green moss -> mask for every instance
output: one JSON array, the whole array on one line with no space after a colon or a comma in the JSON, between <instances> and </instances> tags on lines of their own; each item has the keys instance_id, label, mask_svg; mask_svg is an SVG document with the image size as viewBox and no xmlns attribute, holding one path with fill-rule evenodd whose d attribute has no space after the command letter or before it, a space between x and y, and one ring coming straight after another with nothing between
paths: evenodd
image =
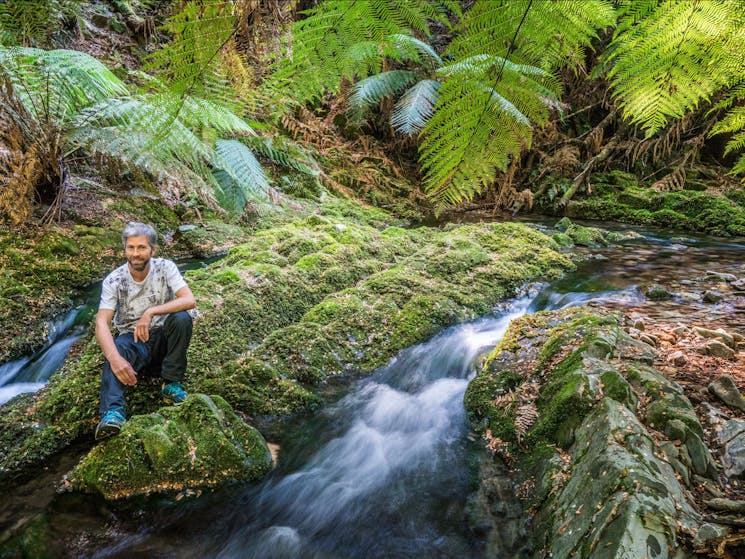
<instances>
[{"instance_id":1,"label":"green moss","mask_svg":"<svg viewBox=\"0 0 745 559\"><path fill-rule=\"evenodd\" d=\"M745 233L745 208L737 203L738 195L719 196L711 193L688 190L661 193L650 189L627 185L622 188L601 189L594 196L581 200L573 200L567 207L567 215L574 218L611 220L670 228L697 231L724 236L741 235Z\"/></svg>"},{"instance_id":2,"label":"green moss","mask_svg":"<svg viewBox=\"0 0 745 559\"><path fill-rule=\"evenodd\" d=\"M164 408L158 413L134 417L127 422L119 435L99 444L75 467L70 477L72 485L79 489L98 493L108 499L116 499L155 491L176 490L194 486L212 486L228 480L257 478L267 472L271 463L271 458L263 438L256 430L245 424L219 395L213 398L193 393L184 403L177 407Z\"/></svg>"},{"instance_id":3,"label":"green moss","mask_svg":"<svg viewBox=\"0 0 745 559\"><path fill-rule=\"evenodd\" d=\"M616 370L610 370L603 373L600 378L603 385L603 391L605 395L631 408L635 407L638 402L638 398L629 384Z\"/></svg>"}]
</instances>

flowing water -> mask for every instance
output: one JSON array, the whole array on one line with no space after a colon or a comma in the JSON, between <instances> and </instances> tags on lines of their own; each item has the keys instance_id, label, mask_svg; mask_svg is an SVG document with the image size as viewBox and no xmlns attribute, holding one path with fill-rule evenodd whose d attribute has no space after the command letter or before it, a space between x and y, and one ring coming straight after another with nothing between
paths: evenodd
<instances>
[{"instance_id":1,"label":"flowing water","mask_svg":"<svg viewBox=\"0 0 745 559\"><path fill-rule=\"evenodd\" d=\"M695 296L695 280L710 271L745 275L745 244L692 237L667 239L645 231L646 238L614 248L591 250L593 256L573 273L526 298L510 302L493 315L445 330L426 343L403 350L395 359L363 380L340 380L327 407L316 415L261 427L268 439L281 445L278 467L260 483L228 486L197 498L152 500L121 505L106 504L82 495L59 495L35 510L54 555L65 557L127 558L134 557L196 557L276 559L410 558L483 558L484 545L469 527L467 499L473 490L475 463L481 444L469 440L462 399L481 355L497 343L512 319L525 312L589 303L640 309L706 321L721 320L726 327L741 328L745 312L730 299L712 305ZM646 284L662 283L677 293L669 302L649 302L644 294Z\"/></svg>"}]
</instances>

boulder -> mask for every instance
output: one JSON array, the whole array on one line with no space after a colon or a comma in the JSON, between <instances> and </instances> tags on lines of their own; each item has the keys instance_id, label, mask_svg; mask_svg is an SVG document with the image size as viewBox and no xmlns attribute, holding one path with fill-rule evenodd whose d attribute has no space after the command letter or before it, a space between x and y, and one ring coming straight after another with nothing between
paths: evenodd
<instances>
[{"instance_id":1,"label":"boulder","mask_svg":"<svg viewBox=\"0 0 745 559\"><path fill-rule=\"evenodd\" d=\"M706 354L727 359L733 359L735 356L735 351L724 343L718 340L710 340L705 344Z\"/></svg>"},{"instance_id":2,"label":"boulder","mask_svg":"<svg viewBox=\"0 0 745 559\"><path fill-rule=\"evenodd\" d=\"M78 464L66 478L72 489L96 493L109 500L153 493L179 491L188 488L212 487L226 481L254 479L264 475L271 467L271 455L261 434L238 417L226 401L218 396L210 397L203 394L191 394L183 404L163 408L157 413L135 416L125 424L119 435L106 440L92 449Z\"/></svg>"},{"instance_id":3,"label":"boulder","mask_svg":"<svg viewBox=\"0 0 745 559\"><path fill-rule=\"evenodd\" d=\"M737 387L733 378L729 375L723 375L708 385L709 392L716 396L727 405L733 408L745 411L745 400Z\"/></svg>"},{"instance_id":4,"label":"boulder","mask_svg":"<svg viewBox=\"0 0 745 559\"><path fill-rule=\"evenodd\" d=\"M648 287L645 292L647 297L652 300L663 300L672 299L675 295L663 285L655 284Z\"/></svg>"},{"instance_id":5,"label":"boulder","mask_svg":"<svg viewBox=\"0 0 745 559\"><path fill-rule=\"evenodd\" d=\"M719 438L720 442L723 446L723 461L725 469L724 472L727 477L745 479L745 421L737 419L733 419L724 424L719 433Z\"/></svg>"}]
</instances>

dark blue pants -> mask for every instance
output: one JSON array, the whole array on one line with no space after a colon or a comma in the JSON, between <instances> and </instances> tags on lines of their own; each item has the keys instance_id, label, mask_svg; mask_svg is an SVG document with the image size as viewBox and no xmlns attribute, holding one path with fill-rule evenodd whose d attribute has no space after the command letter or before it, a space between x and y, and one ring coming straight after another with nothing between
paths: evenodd
<instances>
[{"instance_id":1,"label":"dark blue pants","mask_svg":"<svg viewBox=\"0 0 745 559\"><path fill-rule=\"evenodd\" d=\"M161 369L160 376L170 382L181 382L187 366L186 355L192 333L192 317L187 311L181 311L168 315L162 327L150 331L148 342L135 342L133 333L125 333L115 338L115 344L121 356L129 362L138 374L147 369L160 365ZM107 411L118 408L125 414L125 395L128 387L119 381L107 360L103 366L100 393L100 410L101 416Z\"/></svg>"}]
</instances>

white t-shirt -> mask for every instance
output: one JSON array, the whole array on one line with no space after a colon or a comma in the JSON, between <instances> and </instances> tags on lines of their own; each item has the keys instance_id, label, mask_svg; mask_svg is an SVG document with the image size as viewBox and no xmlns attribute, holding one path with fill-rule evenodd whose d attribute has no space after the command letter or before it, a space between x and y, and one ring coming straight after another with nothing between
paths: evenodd
<instances>
[{"instance_id":1,"label":"white t-shirt","mask_svg":"<svg viewBox=\"0 0 745 559\"><path fill-rule=\"evenodd\" d=\"M127 262L113 271L103 280L99 309L115 310L114 323L119 333L134 332L137 321L148 308L162 304L174 299L177 291L187 285L175 264L170 260L159 258L151 258L150 263L150 270L143 282L137 282L132 278ZM151 329L161 327L168 315L156 315L150 325Z\"/></svg>"}]
</instances>

